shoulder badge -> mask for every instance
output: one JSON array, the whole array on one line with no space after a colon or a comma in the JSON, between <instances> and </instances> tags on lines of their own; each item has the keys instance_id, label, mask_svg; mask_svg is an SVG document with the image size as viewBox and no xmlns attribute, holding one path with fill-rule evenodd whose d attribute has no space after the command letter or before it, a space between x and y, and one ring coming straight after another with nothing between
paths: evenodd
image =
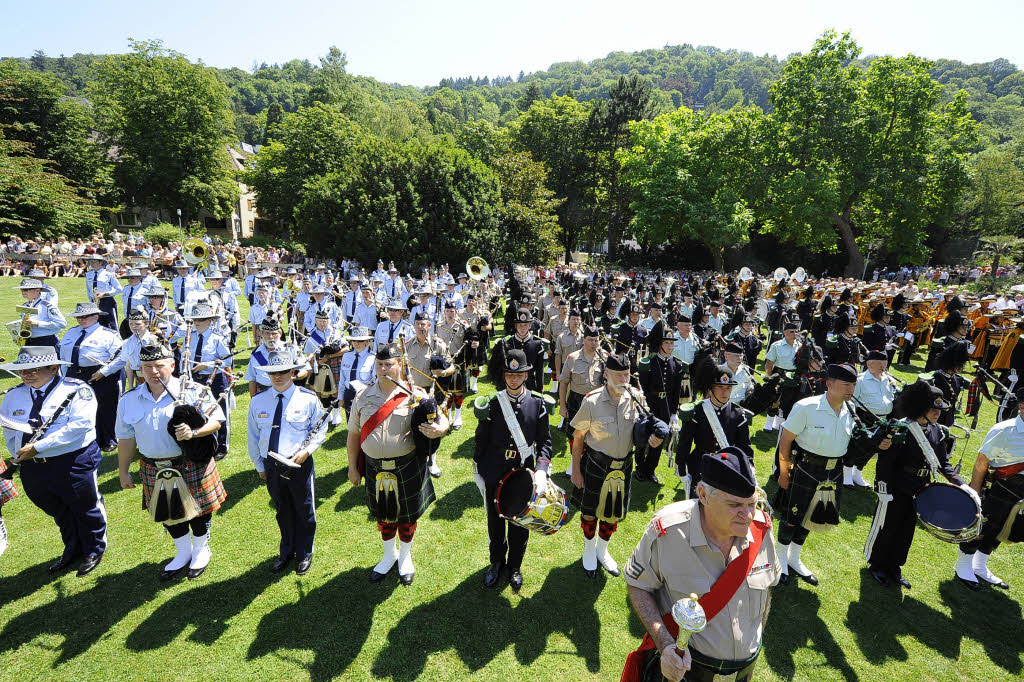
<instances>
[{"instance_id":1,"label":"shoulder badge","mask_svg":"<svg viewBox=\"0 0 1024 682\"><path fill-rule=\"evenodd\" d=\"M79 397L84 400L91 400L94 394L92 390L86 386L82 386L77 392Z\"/></svg>"}]
</instances>

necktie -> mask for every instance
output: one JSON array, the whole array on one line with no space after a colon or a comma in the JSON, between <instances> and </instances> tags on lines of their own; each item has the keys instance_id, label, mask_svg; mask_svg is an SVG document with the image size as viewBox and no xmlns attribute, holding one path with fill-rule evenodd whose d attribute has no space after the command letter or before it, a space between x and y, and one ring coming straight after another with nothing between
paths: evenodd
<instances>
[{"instance_id":1,"label":"necktie","mask_svg":"<svg viewBox=\"0 0 1024 682\"><path fill-rule=\"evenodd\" d=\"M393 324L389 322L389 334L388 343L390 344L393 340L394 329L394 325Z\"/></svg>"},{"instance_id":2,"label":"necktie","mask_svg":"<svg viewBox=\"0 0 1024 682\"><path fill-rule=\"evenodd\" d=\"M389 283L389 298L394 298L394 280L390 280Z\"/></svg>"},{"instance_id":3,"label":"necktie","mask_svg":"<svg viewBox=\"0 0 1024 682\"><path fill-rule=\"evenodd\" d=\"M359 363L359 353L357 352L350 371L349 384L356 379Z\"/></svg>"},{"instance_id":4,"label":"necktie","mask_svg":"<svg viewBox=\"0 0 1024 682\"><path fill-rule=\"evenodd\" d=\"M32 399L32 406L29 415L29 422L35 429L41 424L40 414L41 408L47 394L44 390L31 389ZM32 437L31 433L22 434L21 446L25 446Z\"/></svg>"},{"instance_id":5,"label":"necktie","mask_svg":"<svg viewBox=\"0 0 1024 682\"><path fill-rule=\"evenodd\" d=\"M352 302L350 315L350 319L355 317L355 313L356 305L356 298L354 294L352 296Z\"/></svg>"},{"instance_id":6,"label":"necktie","mask_svg":"<svg viewBox=\"0 0 1024 682\"><path fill-rule=\"evenodd\" d=\"M90 271L87 276L87 286L89 298L90 301L93 301L94 297L95 279L95 271Z\"/></svg>"},{"instance_id":7,"label":"necktie","mask_svg":"<svg viewBox=\"0 0 1024 682\"><path fill-rule=\"evenodd\" d=\"M80 333L79 337L72 348L71 359L72 366L77 368L79 365L79 357L80 347L86 335L87 331L83 328Z\"/></svg>"},{"instance_id":8,"label":"necktie","mask_svg":"<svg viewBox=\"0 0 1024 682\"><path fill-rule=\"evenodd\" d=\"M283 393L277 393L277 403L274 414L268 449L270 451L279 452L279 443L281 424L283 409Z\"/></svg>"},{"instance_id":9,"label":"necktie","mask_svg":"<svg viewBox=\"0 0 1024 682\"><path fill-rule=\"evenodd\" d=\"M182 277L179 286L179 294L178 298L180 304L184 305L184 293L185 279L186 278Z\"/></svg>"},{"instance_id":10,"label":"necktie","mask_svg":"<svg viewBox=\"0 0 1024 682\"><path fill-rule=\"evenodd\" d=\"M194 360L197 364L202 362L203 355L204 337L203 333L200 333L198 337Z\"/></svg>"}]
</instances>

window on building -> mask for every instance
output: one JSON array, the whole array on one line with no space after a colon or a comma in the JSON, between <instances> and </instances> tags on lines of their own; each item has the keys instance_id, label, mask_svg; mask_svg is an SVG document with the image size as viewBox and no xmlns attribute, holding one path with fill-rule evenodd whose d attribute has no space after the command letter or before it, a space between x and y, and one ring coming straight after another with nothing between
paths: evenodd
<instances>
[{"instance_id":1,"label":"window on building","mask_svg":"<svg viewBox=\"0 0 1024 682\"><path fill-rule=\"evenodd\" d=\"M134 227L139 226L138 217L135 213L129 212L120 212L116 214L116 225L120 227Z\"/></svg>"},{"instance_id":2,"label":"window on building","mask_svg":"<svg viewBox=\"0 0 1024 682\"><path fill-rule=\"evenodd\" d=\"M253 201L252 199L248 199L247 202L248 210L251 211L253 210Z\"/></svg>"}]
</instances>

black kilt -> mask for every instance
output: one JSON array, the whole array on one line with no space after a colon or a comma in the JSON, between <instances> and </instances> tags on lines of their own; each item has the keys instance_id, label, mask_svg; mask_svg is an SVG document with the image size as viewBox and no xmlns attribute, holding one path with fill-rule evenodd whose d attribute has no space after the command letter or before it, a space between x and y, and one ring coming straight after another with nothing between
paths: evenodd
<instances>
[{"instance_id":1,"label":"black kilt","mask_svg":"<svg viewBox=\"0 0 1024 682\"><path fill-rule=\"evenodd\" d=\"M581 406L585 394L577 393L571 390L567 390L566 403L566 414L563 415L562 428L564 432L568 437L572 437L574 431L570 424Z\"/></svg>"},{"instance_id":2,"label":"black kilt","mask_svg":"<svg viewBox=\"0 0 1024 682\"><path fill-rule=\"evenodd\" d=\"M1013 508L1024 496L1024 472L1004 479L989 478L991 485L982 492L982 510L984 521L980 536L975 540L962 546L965 550L989 552L1000 544L998 538ZM1008 542L1024 542L1024 522L1019 515L1012 528Z\"/></svg>"},{"instance_id":3,"label":"black kilt","mask_svg":"<svg viewBox=\"0 0 1024 682\"><path fill-rule=\"evenodd\" d=\"M376 475L383 470L395 474L398 480L400 510L397 523L415 523L436 498L431 478L428 471L426 459L418 457L414 452L396 459L382 460L366 457L365 482L367 493L367 505L371 514L377 517ZM387 468L381 465L388 462Z\"/></svg>"},{"instance_id":4,"label":"black kilt","mask_svg":"<svg viewBox=\"0 0 1024 682\"><path fill-rule=\"evenodd\" d=\"M841 508L840 503L842 488L843 458L834 458L832 469L827 469L820 457L799 452L794 444L791 453L791 460L794 464L791 474L789 486L783 493L780 514L780 521L798 527L802 524L820 482L830 481L836 484L835 495L837 509Z\"/></svg>"},{"instance_id":5,"label":"black kilt","mask_svg":"<svg viewBox=\"0 0 1024 682\"><path fill-rule=\"evenodd\" d=\"M630 498L633 462L632 455L620 460L612 458L589 447L585 446L580 465L584 484L582 488L574 488L571 497L571 504L580 510L581 514L588 516L596 516L599 503L600 492L607 473L613 469L618 469L623 471L625 479L624 484L623 518L628 511Z\"/></svg>"}]
</instances>

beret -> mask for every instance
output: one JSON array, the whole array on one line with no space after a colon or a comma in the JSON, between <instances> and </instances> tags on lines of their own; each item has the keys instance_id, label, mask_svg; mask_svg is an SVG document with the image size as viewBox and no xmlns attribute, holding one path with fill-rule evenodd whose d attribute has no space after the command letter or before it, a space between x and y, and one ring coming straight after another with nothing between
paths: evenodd
<instances>
[{"instance_id":1,"label":"beret","mask_svg":"<svg viewBox=\"0 0 1024 682\"><path fill-rule=\"evenodd\" d=\"M827 378L831 379L835 379L852 383L857 381L857 373L851 364L831 364L827 366Z\"/></svg>"},{"instance_id":2,"label":"beret","mask_svg":"<svg viewBox=\"0 0 1024 682\"><path fill-rule=\"evenodd\" d=\"M630 363L628 357L621 355L610 354L607 359L605 365L606 365L606 369L614 371L626 371L630 370Z\"/></svg>"},{"instance_id":3,"label":"beret","mask_svg":"<svg viewBox=\"0 0 1024 682\"><path fill-rule=\"evenodd\" d=\"M743 498L748 498L755 494L757 483L753 467L746 454L738 446L729 446L716 453L709 453L702 456L700 464L701 479L708 485L728 494Z\"/></svg>"}]
</instances>

